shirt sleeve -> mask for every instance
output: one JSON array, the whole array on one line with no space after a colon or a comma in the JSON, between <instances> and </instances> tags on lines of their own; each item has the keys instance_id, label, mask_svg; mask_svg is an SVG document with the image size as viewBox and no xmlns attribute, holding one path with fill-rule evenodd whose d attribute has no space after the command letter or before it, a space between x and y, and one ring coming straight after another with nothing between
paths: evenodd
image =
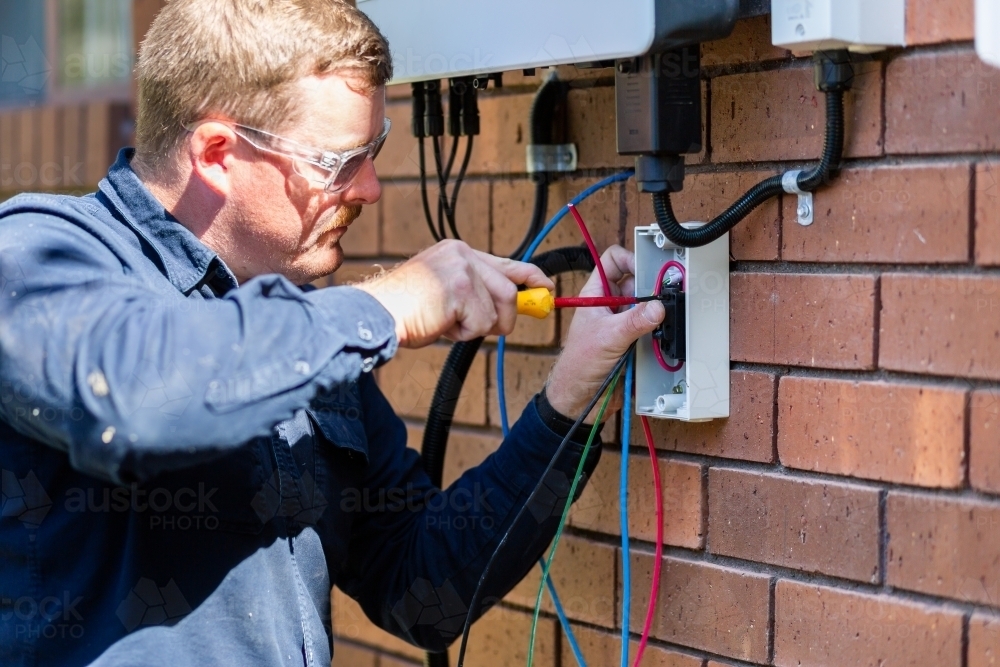
<instances>
[{"instance_id":1,"label":"shirt sleeve","mask_svg":"<svg viewBox=\"0 0 1000 667\"><path fill-rule=\"evenodd\" d=\"M373 382L362 379L361 387L370 460L369 475L355 495L381 501L361 504L348 549L348 561L335 582L345 593L358 600L368 617L383 629L425 650L442 651L459 635L474 591L488 560L543 473L562 440L539 416L537 398L531 401L498 450L443 491L433 486L422 468L418 452L406 448L406 430ZM543 487L514 527L500 557L495 561L482 592L475 619L503 597L533 568L553 537L585 445L572 439L545 479ZM593 444L575 500L598 463L602 446L599 437Z\"/></svg>"},{"instance_id":2,"label":"shirt sleeve","mask_svg":"<svg viewBox=\"0 0 1000 667\"><path fill-rule=\"evenodd\" d=\"M0 227L0 417L19 432L68 453L72 465L80 471L118 483L140 481L163 471L197 464L264 434L308 404L318 390L353 380L391 357L396 349L393 319L375 299L356 289L341 287L304 292L280 276L262 276L216 300L198 300L154 286L92 233L55 215L19 214L4 218Z\"/></svg>"}]
</instances>

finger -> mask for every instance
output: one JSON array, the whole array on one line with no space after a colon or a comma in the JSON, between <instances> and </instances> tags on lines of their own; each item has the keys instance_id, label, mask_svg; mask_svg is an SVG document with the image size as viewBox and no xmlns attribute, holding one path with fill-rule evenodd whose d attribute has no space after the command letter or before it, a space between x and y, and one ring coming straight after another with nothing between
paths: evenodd
<instances>
[{"instance_id":1,"label":"finger","mask_svg":"<svg viewBox=\"0 0 1000 667\"><path fill-rule=\"evenodd\" d=\"M640 304L624 312L609 317L602 326L608 337L609 347L619 354L623 353L630 345L640 337L653 332L663 320L665 313L664 305L657 300Z\"/></svg>"},{"instance_id":2,"label":"finger","mask_svg":"<svg viewBox=\"0 0 1000 667\"><path fill-rule=\"evenodd\" d=\"M605 270L608 280L612 287L624 277L633 273L634 269L634 254L620 246L614 245L607 249L601 259L601 263ZM599 273L596 268L579 294L583 296L599 296L604 294L603 287Z\"/></svg>"},{"instance_id":3,"label":"finger","mask_svg":"<svg viewBox=\"0 0 1000 667\"><path fill-rule=\"evenodd\" d=\"M478 259L503 275L516 285L525 285L531 288L543 287L554 291L555 286L552 280L546 276L540 268L532 264L495 256L479 251L474 251Z\"/></svg>"},{"instance_id":4,"label":"finger","mask_svg":"<svg viewBox=\"0 0 1000 667\"><path fill-rule=\"evenodd\" d=\"M479 275L485 288L491 297L496 318L495 324L489 333L497 335L505 335L513 330L517 317L517 288L508 278L505 274L499 272L484 264L479 269Z\"/></svg>"}]
</instances>

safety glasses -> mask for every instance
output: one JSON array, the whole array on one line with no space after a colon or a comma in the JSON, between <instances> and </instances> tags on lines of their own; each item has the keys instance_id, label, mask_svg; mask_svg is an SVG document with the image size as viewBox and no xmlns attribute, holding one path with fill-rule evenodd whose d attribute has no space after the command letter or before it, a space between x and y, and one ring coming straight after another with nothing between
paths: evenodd
<instances>
[{"instance_id":1,"label":"safety glasses","mask_svg":"<svg viewBox=\"0 0 1000 667\"><path fill-rule=\"evenodd\" d=\"M348 187L360 171L368 159L374 160L379 153L391 128L391 121L385 117L382 133L373 141L363 146L341 152L325 150L305 146L294 141L265 131L234 123L227 122L237 135L259 150L289 158L296 173L314 185L321 187L327 193L334 194L342 191ZM189 132L194 128L189 126Z\"/></svg>"}]
</instances>

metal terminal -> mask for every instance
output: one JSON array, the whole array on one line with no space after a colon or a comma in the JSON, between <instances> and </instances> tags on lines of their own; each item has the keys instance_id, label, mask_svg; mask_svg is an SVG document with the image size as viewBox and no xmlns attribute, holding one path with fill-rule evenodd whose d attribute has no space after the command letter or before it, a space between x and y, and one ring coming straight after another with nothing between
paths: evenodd
<instances>
[{"instance_id":1,"label":"metal terminal","mask_svg":"<svg viewBox=\"0 0 1000 667\"><path fill-rule=\"evenodd\" d=\"M575 144L528 144L526 148L526 169L529 174L544 172L572 172L577 170L578 162L577 148Z\"/></svg>"},{"instance_id":2,"label":"metal terminal","mask_svg":"<svg viewBox=\"0 0 1000 667\"><path fill-rule=\"evenodd\" d=\"M813 193L801 190L798 185L798 178L802 171L800 170L795 170L784 173L782 177L782 187L786 193L798 195L797 212L797 223L803 226L808 226L812 224L814 220L814 212Z\"/></svg>"}]
</instances>

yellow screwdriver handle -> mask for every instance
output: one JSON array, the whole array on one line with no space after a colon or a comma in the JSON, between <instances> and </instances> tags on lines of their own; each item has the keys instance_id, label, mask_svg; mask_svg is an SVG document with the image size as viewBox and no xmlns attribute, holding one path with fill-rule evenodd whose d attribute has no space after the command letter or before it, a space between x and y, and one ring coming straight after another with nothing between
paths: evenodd
<instances>
[{"instance_id":1,"label":"yellow screwdriver handle","mask_svg":"<svg viewBox=\"0 0 1000 667\"><path fill-rule=\"evenodd\" d=\"M527 315L539 319L543 319L551 313L554 308L554 300L553 296L547 288L535 288L517 292L517 310L518 314Z\"/></svg>"}]
</instances>

